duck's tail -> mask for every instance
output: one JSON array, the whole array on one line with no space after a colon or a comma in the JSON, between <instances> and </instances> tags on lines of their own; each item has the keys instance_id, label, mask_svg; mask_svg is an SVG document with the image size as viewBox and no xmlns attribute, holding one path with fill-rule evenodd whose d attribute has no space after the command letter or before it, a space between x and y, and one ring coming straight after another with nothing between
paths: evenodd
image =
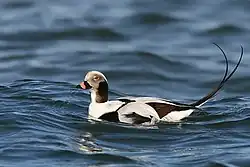
<instances>
[{"instance_id":1,"label":"duck's tail","mask_svg":"<svg viewBox=\"0 0 250 167\"><path fill-rule=\"evenodd\" d=\"M189 105L195 107L199 107L206 103L207 101L216 96L216 93L223 87L226 82L230 79L237 69L242 59L243 55L243 48L241 45L241 54L238 62L235 67L229 75L228 74L228 61L227 57L225 53L222 49L218 44L214 43L215 47L216 45L222 53L225 59L226 64L226 68L225 73L222 80L221 81L218 86L213 89L212 91L202 98L195 102Z\"/></svg>"}]
</instances>

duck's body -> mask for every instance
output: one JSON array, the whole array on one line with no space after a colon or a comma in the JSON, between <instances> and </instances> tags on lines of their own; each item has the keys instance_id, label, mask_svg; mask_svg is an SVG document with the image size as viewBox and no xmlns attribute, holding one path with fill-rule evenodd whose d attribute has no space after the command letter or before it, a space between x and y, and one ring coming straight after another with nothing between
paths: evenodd
<instances>
[{"instance_id":1,"label":"duck's body","mask_svg":"<svg viewBox=\"0 0 250 167\"><path fill-rule=\"evenodd\" d=\"M91 95L91 102L89 106L89 117L91 118L104 120L112 122L120 122L132 124L143 124L152 125L160 121L173 122L179 121L189 116L193 111L197 109L205 103L215 95L223 86L226 81L231 77L238 67L241 61L243 54L243 47L240 58L236 66L231 73L227 76L228 70L228 61L226 56L222 49L218 46L222 52L225 58L226 62L226 70L223 78L219 85L207 95L195 102L191 104L183 104L171 101L164 99L152 97L125 97L119 98L115 100L109 101L108 98L108 83L106 77L101 73L97 71L92 71L88 72L83 82L81 82L80 87L84 89L90 89Z\"/></svg>"},{"instance_id":2,"label":"duck's body","mask_svg":"<svg viewBox=\"0 0 250 167\"><path fill-rule=\"evenodd\" d=\"M166 100L152 97L123 97L115 100L109 101L102 103L91 102L89 106L89 114L90 118L96 118L113 122L120 122L134 124L154 124L160 121L174 122L182 119L189 116L196 108L191 106L185 105L181 105L178 103L170 102Z\"/></svg>"}]
</instances>

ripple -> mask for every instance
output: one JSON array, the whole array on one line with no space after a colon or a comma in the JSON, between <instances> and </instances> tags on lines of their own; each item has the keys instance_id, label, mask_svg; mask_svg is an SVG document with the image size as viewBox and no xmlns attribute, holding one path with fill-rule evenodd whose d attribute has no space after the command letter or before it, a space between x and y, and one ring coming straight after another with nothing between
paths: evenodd
<instances>
[{"instance_id":1,"label":"ripple","mask_svg":"<svg viewBox=\"0 0 250 167\"><path fill-rule=\"evenodd\" d=\"M8 41L13 41L18 42L16 41L33 42L51 41L58 40L74 39L81 40L91 40L112 41L122 41L129 40L124 35L111 29L112 28L102 27L95 28L93 27L90 28L86 27L76 27L72 28L60 29L55 30L55 29L51 30L43 31L45 30L35 31L22 31L14 33L10 33L0 34L1 39Z\"/></svg>"},{"instance_id":2,"label":"ripple","mask_svg":"<svg viewBox=\"0 0 250 167\"><path fill-rule=\"evenodd\" d=\"M212 162L206 167L247 167L250 162L248 158L242 158L234 159L234 157L232 161L232 159L228 160L220 160L220 161L218 160L214 162Z\"/></svg>"},{"instance_id":3,"label":"ripple","mask_svg":"<svg viewBox=\"0 0 250 167\"><path fill-rule=\"evenodd\" d=\"M167 24L169 23L178 21L178 19L174 17L172 17L168 15L163 15L159 13L139 13L141 14L136 14L131 16L125 19L132 21L131 22L131 23L147 25L152 25L163 24Z\"/></svg>"},{"instance_id":4,"label":"ripple","mask_svg":"<svg viewBox=\"0 0 250 167\"><path fill-rule=\"evenodd\" d=\"M51 157L53 159L72 159L70 158L79 159L86 159L92 164L94 164L90 162L94 160L95 164L101 163L102 164L110 164L108 163L117 164L132 164L134 165L139 164L137 161L132 159L125 156L116 155L107 153L103 153L87 154L83 154L70 151L63 150L61 151L52 151L46 155L43 156L47 157ZM86 164L88 164L87 162Z\"/></svg>"},{"instance_id":5,"label":"ripple","mask_svg":"<svg viewBox=\"0 0 250 167\"><path fill-rule=\"evenodd\" d=\"M244 29L234 25L226 24L222 24L224 25L221 25L215 28L213 28L206 30L207 31L202 34L206 35L220 35L231 34L242 33L246 31Z\"/></svg>"},{"instance_id":6,"label":"ripple","mask_svg":"<svg viewBox=\"0 0 250 167\"><path fill-rule=\"evenodd\" d=\"M180 67L186 66L187 70L192 70L193 67L191 65L184 63L180 61L176 61L164 58L156 54L148 52L142 51L138 51L137 50L136 55L141 58L142 61L144 61L148 63L148 65L154 65L155 63L156 68L160 66L163 67L167 67L172 69L176 72L177 72L181 69ZM162 69L166 70L167 69L161 68Z\"/></svg>"},{"instance_id":7,"label":"ripple","mask_svg":"<svg viewBox=\"0 0 250 167\"><path fill-rule=\"evenodd\" d=\"M8 2L3 4L3 8L8 9L12 9L27 8L33 6L34 4L33 2L29 0L30 1L26 0L27 1L21 0L23 1L8 1Z\"/></svg>"}]
</instances>

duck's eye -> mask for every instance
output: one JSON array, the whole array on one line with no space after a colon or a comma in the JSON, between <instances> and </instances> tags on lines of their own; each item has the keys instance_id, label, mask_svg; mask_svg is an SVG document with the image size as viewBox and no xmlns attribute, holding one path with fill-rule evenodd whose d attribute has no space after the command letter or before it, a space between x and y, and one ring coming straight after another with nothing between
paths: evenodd
<instances>
[{"instance_id":1,"label":"duck's eye","mask_svg":"<svg viewBox=\"0 0 250 167\"><path fill-rule=\"evenodd\" d=\"M99 80L99 77L98 76L94 76L93 79L95 80Z\"/></svg>"}]
</instances>

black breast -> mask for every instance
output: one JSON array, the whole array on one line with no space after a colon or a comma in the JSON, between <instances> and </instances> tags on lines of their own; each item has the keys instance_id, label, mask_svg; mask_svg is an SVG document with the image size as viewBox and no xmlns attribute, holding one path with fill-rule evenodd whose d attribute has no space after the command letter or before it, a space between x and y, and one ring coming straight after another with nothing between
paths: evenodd
<instances>
[{"instance_id":1,"label":"black breast","mask_svg":"<svg viewBox=\"0 0 250 167\"><path fill-rule=\"evenodd\" d=\"M124 115L128 118L131 118L133 122L133 124L141 124L147 122L151 122L151 119L147 117L144 117L134 112L133 112L129 114Z\"/></svg>"},{"instance_id":2,"label":"black breast","mask_svg":"<svg viewBox=\"0 0 250 167\"><path fill-rule=\"evenodd\" d=\"M99 119L105 120L111 122L119 122L118 113L117 111L114 112L106 113L99 117Z\"/></svg>"}]
</instances>

